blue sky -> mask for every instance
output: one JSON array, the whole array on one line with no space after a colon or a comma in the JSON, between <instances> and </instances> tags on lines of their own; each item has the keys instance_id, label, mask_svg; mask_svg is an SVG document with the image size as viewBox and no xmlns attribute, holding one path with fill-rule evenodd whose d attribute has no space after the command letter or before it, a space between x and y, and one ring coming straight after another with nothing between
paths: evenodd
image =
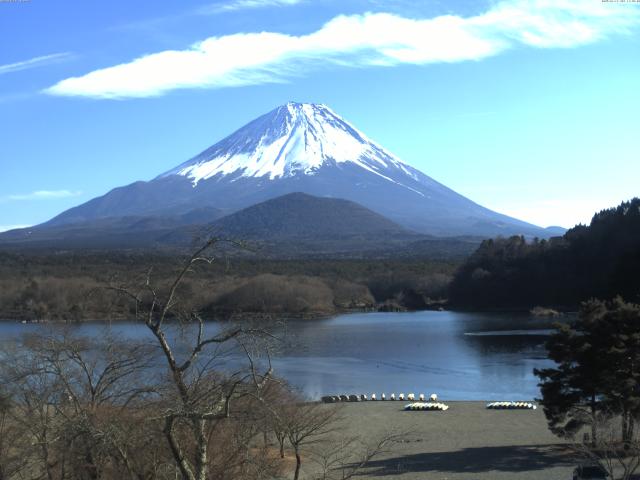
<instances>
[{"instance_id":1,"label":"blue sky","mask_svg":"<svg viewBox=\"0 0 640 480\"><path fill-rule=\"evenodd\" d=\"M256 117L288 101L324 103L393 153L437 180L485 206L543 226L588 222L593 212L640 194L640 137L636 118L640 107L640 3L561 0L503 1L315 0L127 1L41 0L0 2L0 230L42 222L70 207L137 180L148 180L179 164Z\"/></svg>"}]
</instances>

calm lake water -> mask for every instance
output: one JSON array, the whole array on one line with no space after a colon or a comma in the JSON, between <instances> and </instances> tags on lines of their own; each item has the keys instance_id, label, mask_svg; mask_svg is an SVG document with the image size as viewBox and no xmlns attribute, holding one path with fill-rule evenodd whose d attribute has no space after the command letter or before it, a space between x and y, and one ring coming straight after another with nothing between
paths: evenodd
<instances>
[{"instance_id":1,"label":"calm lake water","mask_svg":"<svg viewBox=\"0 0 640 480\"><path fill-rule=\"evenodd\" d=\"M426 311L410 313L372 313L343 315L328 319L312 320L292 320L274 328L285 339L272 361L276 375L283 377L312 399L327 394L354 393L425 393L436 393L444 400L499 400L533 399L538 396L537 378L533 375L532 369L553 365L546 357L544 345L551 321L515 314L439 312ZM0 339L7 340L26 332L44 330L52 326L1 322ZM119 338L149 339L149 334L142 325L132 323L117 323L110 327ZM107 326L103 323L87 323L72 328L81 335L103 335ZM220 328L220 324L213 323L208 327L213 330Z\"/></svg>"}]
</instances>

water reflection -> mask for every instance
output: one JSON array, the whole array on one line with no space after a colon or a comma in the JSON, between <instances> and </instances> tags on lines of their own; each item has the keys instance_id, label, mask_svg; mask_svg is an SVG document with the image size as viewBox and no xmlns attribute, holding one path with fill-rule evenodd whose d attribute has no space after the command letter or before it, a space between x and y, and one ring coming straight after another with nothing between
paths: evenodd
<instances>
[{"instance_id":1,"label":"water reflection","mask_svg":"<svg viewBox=\"0 0 640 480\"><path fill-rule=\"evenodd\" d=\"M444 399L530 399L538 396L537 379L532 373L532 369L552 365L546 358L543 344L552 322L523 315L446 312L416 312L412 313L376 313L345 315L329 319L279 322L270 327L283 340L274 354L273 365L277 373L312 399L324 394L350 392L367 393L437 393ZM150 339L150 334L143 326L132 323L118 323L111 327L121 338ZM0 323L0 338L7 339L28 331L39 331L46 327L30 324ZM104 334L105 324L93 323L75 327L79 334L95 336ZM220 324L212 323L207 327L211 332L220 329ZM174 335L190 335L175 330Z\"/></svg>"}]
</instances>

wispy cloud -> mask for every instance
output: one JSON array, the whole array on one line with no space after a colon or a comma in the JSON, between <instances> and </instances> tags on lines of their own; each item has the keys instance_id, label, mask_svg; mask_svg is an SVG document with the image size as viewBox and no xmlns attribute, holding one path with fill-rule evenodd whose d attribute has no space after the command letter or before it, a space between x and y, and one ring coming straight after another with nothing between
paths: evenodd
<instances>
[{"instance_id":1,"label":"wispy cloud","mask_svg":"<svg viewBox=\"0 0 640 480\"><path fill-rule=\"evenodd\" d=\"M170 15L166 15L128 22L116 25L110 28L117 30L141 30L147 32L153 32L163 37L167 36L165 31L167 26L173 24L197 17L202 17L243 11L242 10L272 7L272 8L292 6L309 1L307 0L231 0L211 3L183 11L179 13L175 12Z\"/></svg>"},{"instance_id":2,"label":"wispy cloud","mask_svg":"<svg viewBox=\"0 0 640 480\"><path fill-rule=\"evenodd\" d=\"M8 64L0 65L0 75L1 75L44 66L49 64L56 63L66 60L72 57L72 53L66 52L61 53L56 53L37 57L26 60Z\"/></svg>"},{"instance_id":3,"label":"wispy cloud","mask_svg":"<svg viewBox=\"0 0 640 480\"><path fill-rule=\"evenodd\" d=\"M57 199L73 197L81 195L83 191L59 190L40 190L24 194L14 194L8 195L3 199L10 201L37 200Z\"/></svg>"},{"instance_id":4,"label":"wispy cloud","mask_svg":"<svg viewBox=\"0 0 640 480\"><path fill-rule=\"evenodd\" d=\"M640 24L640 10L629 5L579 0L509 0L496 4L483 14L467 17L444 15L426 19L414 19L386 13L369 13L361 15L338 16L313 33L298 36L271 32L241 33L205 39L184 50L170 50L139 57L130 62L90 72L82 76L65 79L45 90L48 94L113 99L158 96L176 89L193 88L223 88L282 81L327 65L346 67L394 66L401 64L425 65L433 63L481 60L519 46L538 48L570 48L595 42L611 35L629 33ZM234 0L239 3L260 0Z\"/></svg>"},{"instance_id":5,"label":"wispy cloud","mask_svg":"<svg viewBox=\"0 0 640 480\"><path fill-rule=\"evenodd\" d=\"M295 5L301 3L306 0L233 0L225 2L213 3L199 8L195 13L207 15L248 9L252 9L270 7L278 7Z\"/></svg>"}]
</instances>

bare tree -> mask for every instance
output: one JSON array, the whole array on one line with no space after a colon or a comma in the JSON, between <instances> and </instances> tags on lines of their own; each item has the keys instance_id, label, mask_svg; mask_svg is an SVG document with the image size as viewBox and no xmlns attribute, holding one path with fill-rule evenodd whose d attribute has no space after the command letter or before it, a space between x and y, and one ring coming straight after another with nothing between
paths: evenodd
<instances>
[{"instance_id":1,"label":"bare tree","mask_svg":"<svg viewBox=\"0 0 640 480\"><path fill-rule=\"evenodd\" d=\"M296 460L296 466L293 479L298 480L302 463L302 452L327 441L330 434L336 432L338 428L338 408L334 405L329 406L316 403L302 403L298 404L294 404L284 411L281 421L288 440L294 452Z\"/></svg>"},{"instance_id":2,"label":"bare tree","mask_svg":"<svg viewBox=\"0 0 640 480\"><path fill-rule=\"evenodd\" d=\"M174 460L183 478L187 480L207 480L212 446L219 449L215 437L209 433L216 423L231 417L233 411L232 404L236 399L251 395L260 398L262 388L272 372L270 362L263 372L258 375L249 350L245 345L257 337L266 337L265 331L259 329L234 327L211 334L206 333L205 322L197 312L190 311L180 304L178 292L185 277L191 273L198 264L211 264L215 259L208 253L220 241L216 238L211 238L186 260L165 292L160 291L153 284L150 270L141 289L121 285L112 287L133 301L137 319L142 322L154 336L162 352L168 372L170 388L163 392L164 411L162 417L164 423L163 432ZM216 353L231 345L241 347L250 362L248 366L236 369L233 373L222 374L215 367ZM195 325L196 332L188 345L178 346L167 333L167 324L171 319L183 325Z\"/></svg>"},{"instance_id":3,"label":"bare tree","mask_svg":"<svg viewBox=\"0 0 640 480\"><path fill-rule=\"evenodd\" d=\"M21 456L31 462L29 469L47 479L82 478L105 478L105 472L112 472L118 477L141 478L140 464L136 467L132 459L133 440L138 439L143 428L132 430L137 418L136 412L142 404L149 405L150 398L154 393L153 381L148 375L152 357L147 345L118 343L107 337L99 340L51 334L25 337L20 344L21 354L14 354L11 361L3 364L0 377L3 385L8 386L12 420L28 436L31 447L22 449Z\"/></svg>"},{"instance_id":4,"label":"bare tree","mask_svg":"<svg viewBox=\"0 0 640 480\"><path fill-rule=\"evenodd\" d=\"M27 463L23 451L28 445L27 441L28 439L23 429L16 423L12 417L12 403L8 397L0 392L0 480L7 480L25 469Z\"/></svg>"},{"instance_id":5,"label":"bare tree","mask_svg":"<svg viewBox=\"0 0 640 480\"><path fill-rule=\"evenodd\" d=\"M269 382L265 397L269 400L264 406L272 434L277 440L280 456L284 459L286 446L290 446L295 456L296 462L293 478L297 480L301 474L303 458L308 458L315 466L312 472L306 472L307 477L321 480L348 479L358 475L372 459L384 453L391 444L407 434L389 433L370 443L365 442L358 436L348 436L341 415L343 405L329 405L304 401L281 383Z\"/></svg>"},{"instance_id":6,"label":"bare tree","mask_svg":"<svg viewBox=\"0 0 640 480\"><path fill-rule=\"evenodd\" d=\"M50 480L57 478L54 471L61 466L64 471L65 457L64 453L58 456L55 452L59 439L57 433L57 423L53 405L60 403L63 397L54 378L46 372L35 358L29 358L28 349L23 349L20 355L14 351L10 361L1 362L1 385L6 389L10 406L11 421L19 428L29 441L21 446L20 452L29 470L35 478L46 478ZM7 358L6 352L3 352L3 357Z\"/></svg>"},{"instance_id":7,"label":"bare tree","mask_svg":"<svg viewBox=\"0 0 640 480\"><path fill-rule=\"evenodd\" d=\"M268 446L269 442L268 437L272 435L277 443L279 458L285 459L285 446L288 440L287 431L288 422L287 417L291 410L293 405L301 403L301 399L293 393L284 380L278 379L272 377L266 384L262 394L260 406L261 423L263 430L264 444Z\"/></svg>"},{"instance_id":8,"label":"bare tree","mask_svg":"<svg viewBox=\"0 0 640 480\"><path fill-rule=\"evenodd\" d=\"M601 413L596 418L591 426L598 433L595 440L584 434L581 441L577 441L572 444L572 449L588 463L598 465L607 472L611 479L629 480L640 467L640 435L634 433L630 436L626 434L627 439L623 442L623 424L620 420L620 416L609 413Z\"/></svg>"},{"instance_id":9,"label":"bare tree","mask_svg":"<svg viewBox=\"0 0 640 480\"><path fill-rule=\"evenodd\" d=\"M387 452L390 445L407 435L403 433L388 433L373 443L364 443L359 436L349 437L340 437L324 444L324 448L316 449L311 458L319 467L320 473L315 480L346 480L358 476L371 460Z\"/></svg>"}]
</instances>

